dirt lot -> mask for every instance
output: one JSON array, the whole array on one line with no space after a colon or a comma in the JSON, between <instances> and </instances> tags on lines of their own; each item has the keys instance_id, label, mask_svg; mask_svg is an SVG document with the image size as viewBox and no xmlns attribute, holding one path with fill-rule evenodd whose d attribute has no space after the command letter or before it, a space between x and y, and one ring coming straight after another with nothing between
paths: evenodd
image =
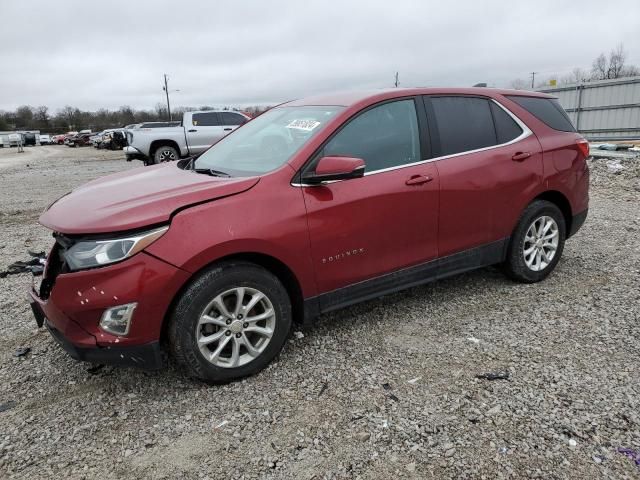
<instances>
[{"instance_id":1,"label":"dirt lot","mask_svg":"<svg viewBox=\"0 0 640 480\"><path fill-rule=\"evenodd\" d=\"M257 376L222 387L209 387L186 378L173 367L155 373L105 367L92 374L87 365L73 362L44 331L37 330L25 297L30 278L27 274L0 279L0 478L286 478L305 479L340 478L639 478L640 468L618 448L640 449L640 323L640 160L620 160L621 170L602 159L592 162L592 208L585 227L569 243L555 273L543 283L528 286L512 283L493 267L379 299L322 317L313 328L291 338L277 362ZM39 214L51 201L91 178L140 165L126 163L121 153L52 146L28 148L25 154L0 148L0 269L27 256L26 249L45 250L52 244L50 233L36 223ZM481 380L476 374L506 370L510 380ZM31 347L26 357L14 357L17 347Z\"/></svg>"}]
</instances>

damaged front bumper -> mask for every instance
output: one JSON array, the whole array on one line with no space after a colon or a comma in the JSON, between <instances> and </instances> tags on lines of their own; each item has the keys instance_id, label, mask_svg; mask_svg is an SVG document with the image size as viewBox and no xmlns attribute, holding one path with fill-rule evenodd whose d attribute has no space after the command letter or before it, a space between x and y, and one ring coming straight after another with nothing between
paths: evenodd
<instances>
[{"instance_id":1,"label":"damaged front bumper","mask_svg":"<svg viewBox=\"0 0 640 480\"><path fill-rule=\"evenodd\" d=\"M120 263L105 267L75 272L57 271L55 261L56 252L55 248L50 255L40 288L32 287L29 292L29 300L38 326L46 326L53 337L72 358L88 362L153 369L161 368L164 364L160 340L163 321L174 296L189 277L188 273L142 252ZM99 323L104 311L115 306L136 301L138 305L133 316L130 331L126 336L113 335L101 329Z\"/></svg>"},{"instance_id":2,"label":"damaged front bumper","mask_svg":"<svg viewBox=\"0 0 640 480\"><path fill-rule=\"evenodd\" d=\"M84 341L79 345L73 343L47 319L35 293L31 291L31 307L39 327L45 326L57 343L75 360L99 364L105 364L128 367L134 367L152 370L162 368L165 364L164 357L160 342L156 341L145 344L125 347L113 346L99 346L90 337L77 329L71 335L77 340L79 335L84 337Z\"/></svg>"}]
</instances>

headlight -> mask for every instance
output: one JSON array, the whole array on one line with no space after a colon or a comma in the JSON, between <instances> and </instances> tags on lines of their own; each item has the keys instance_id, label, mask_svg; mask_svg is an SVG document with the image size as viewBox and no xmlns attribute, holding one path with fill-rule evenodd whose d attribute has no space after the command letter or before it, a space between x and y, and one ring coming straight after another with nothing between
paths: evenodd
<instances>
[{"instance_id":1,"label":"headlight","mask_svg":"<svg viewBox=\"0 0 640 480\"><path fill-rule=\"evenodd\" d=\"M163 235L170 228L166 226L160 228L127 237L118 238L109 240L82 240L76 243L65 252L64 256L69 269L73 271L105 265L120 261L133 255L141 251Z\"/></svg>"}]
</instances>

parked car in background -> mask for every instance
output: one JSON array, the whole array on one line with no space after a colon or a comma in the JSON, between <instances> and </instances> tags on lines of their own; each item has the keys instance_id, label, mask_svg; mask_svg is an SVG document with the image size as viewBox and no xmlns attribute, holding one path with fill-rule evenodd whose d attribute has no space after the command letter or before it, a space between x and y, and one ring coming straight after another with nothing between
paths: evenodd
<instances>
[{"instance_id":1,"label":"parked car in background","mask_svg":"<svg viewBox=\"0 0 640 480\"><path fill-rule=\"evenodd\" d=\"M39 137L39 141L41 145L48 145L52 143L52 139L50 135L46 134L41 134Z\"/></svg>"},{"instance_id":2,"label":"parked car in background","mask_svg":"<svg viewBox=\"0 0 640 480\"><path fill-rule=\"evenodd\" d=\"M91 145L91 137L94 135L90 132L84 133L81 132L76 135L68 139L67 146L72 147L82 147Z\"/></svg>"},{"instance_id":3,"label":"parked car in background","mask_svg":"<svg viewBox=\"0 0 640 480\"><path fill-rule=\"evenodd\" d=\"M98 144L101 142L104 135L107 131L106 129L105 131L97 132L93 133L89 138L91 145L97 148Z\"/></svg>"},{"instance_id":4,"label":"parked car in background","mask_svg":"<svg viewBox=\"0 0 640 480\"><path fill-rule=\"evenodd\" d=\"M315 316L372 298L481 267L498 264L512 279L524 283L542 282L558 265L567 238L578 232L588 215L588 142L578 134L555 98L536 92L479 88L418 88L323 96L293 101L271 109L212 146L197 158L121 173L93 181L58 199L41 215L40 222L56 234L39 291L31 290L32 307L39 325L45 324L60 344L77 360L155 368L162 366L165 346L190 375L211 382L224 382L255 373L268 365L285 344L293 321L311 321ZM184 128L201 128L200 117L196 118Z\"/></svg>"},{"instance_id":5,"label":"parked car in background","mask_svg":"<svg viewBox=\"0 0 640 480\"><path fill-rule=\"evenodd\" d=\"M127 138L128 146L124 148L127 161L138 159L143 161L145 165L161 163L200 153L232 131L241 125L249 121L250 117L242 113L233 111L195 111L184 113L182 122L178 126L162 128L147 128L144 123L133 129L127 131Z\"/></svg>"},{"instance_id":6,"label":"parked car in background","mask_svg":"<svg viewBox=\"0 0 640 480\"><path fill-rule=\"evenodd\" d=\"M11 133L13 134L9 134L7 138L8 142L8 146L12 147L17 146L21 144L24 144L24 142L22 134L18 133Z\"/></svg>"},{"instance_id":7,"label":"parked car in background","mask_svg":"<svg viewBox=\"0 0 640 480\"><path fill-rule=\"evenodd\" d=\"M34 146L38 143L37 142L36 134L31 132L26 132L22 134L23 136L23 145L26 146Z\"/></svg>"},{"instance_id":8,"label":"parked car in background","mask_svg":"<svg viewBox=\"0 0 640 480\"><path fill-rule=\"evenodd\" d=\"M76 136L80 132L71 131L64 134L63 139L63 144L68 145L70 139Z\"/></svg>"}]
</instances>

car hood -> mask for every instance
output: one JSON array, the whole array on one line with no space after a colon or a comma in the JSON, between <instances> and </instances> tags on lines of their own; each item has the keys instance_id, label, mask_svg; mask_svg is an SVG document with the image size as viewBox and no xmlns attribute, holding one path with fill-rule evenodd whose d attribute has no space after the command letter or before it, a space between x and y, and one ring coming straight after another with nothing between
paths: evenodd
<instances>
[{"instance_id":1,"label":"car hood","mask_svg":"<svg viewBox=\"0 0 640 480\"><path fill-rule=\"evenodd\" d=\"M66 234L87 234L119 232L167 222L176 210L189 206L244 192L258 183L259 177L231 178L214 177L178 168L174 162L151 167L144 167L115 174L92 181L76 189L54 202L41 216L39 220L41 224L55 231Z\"/></svg>"}]
</instances>

